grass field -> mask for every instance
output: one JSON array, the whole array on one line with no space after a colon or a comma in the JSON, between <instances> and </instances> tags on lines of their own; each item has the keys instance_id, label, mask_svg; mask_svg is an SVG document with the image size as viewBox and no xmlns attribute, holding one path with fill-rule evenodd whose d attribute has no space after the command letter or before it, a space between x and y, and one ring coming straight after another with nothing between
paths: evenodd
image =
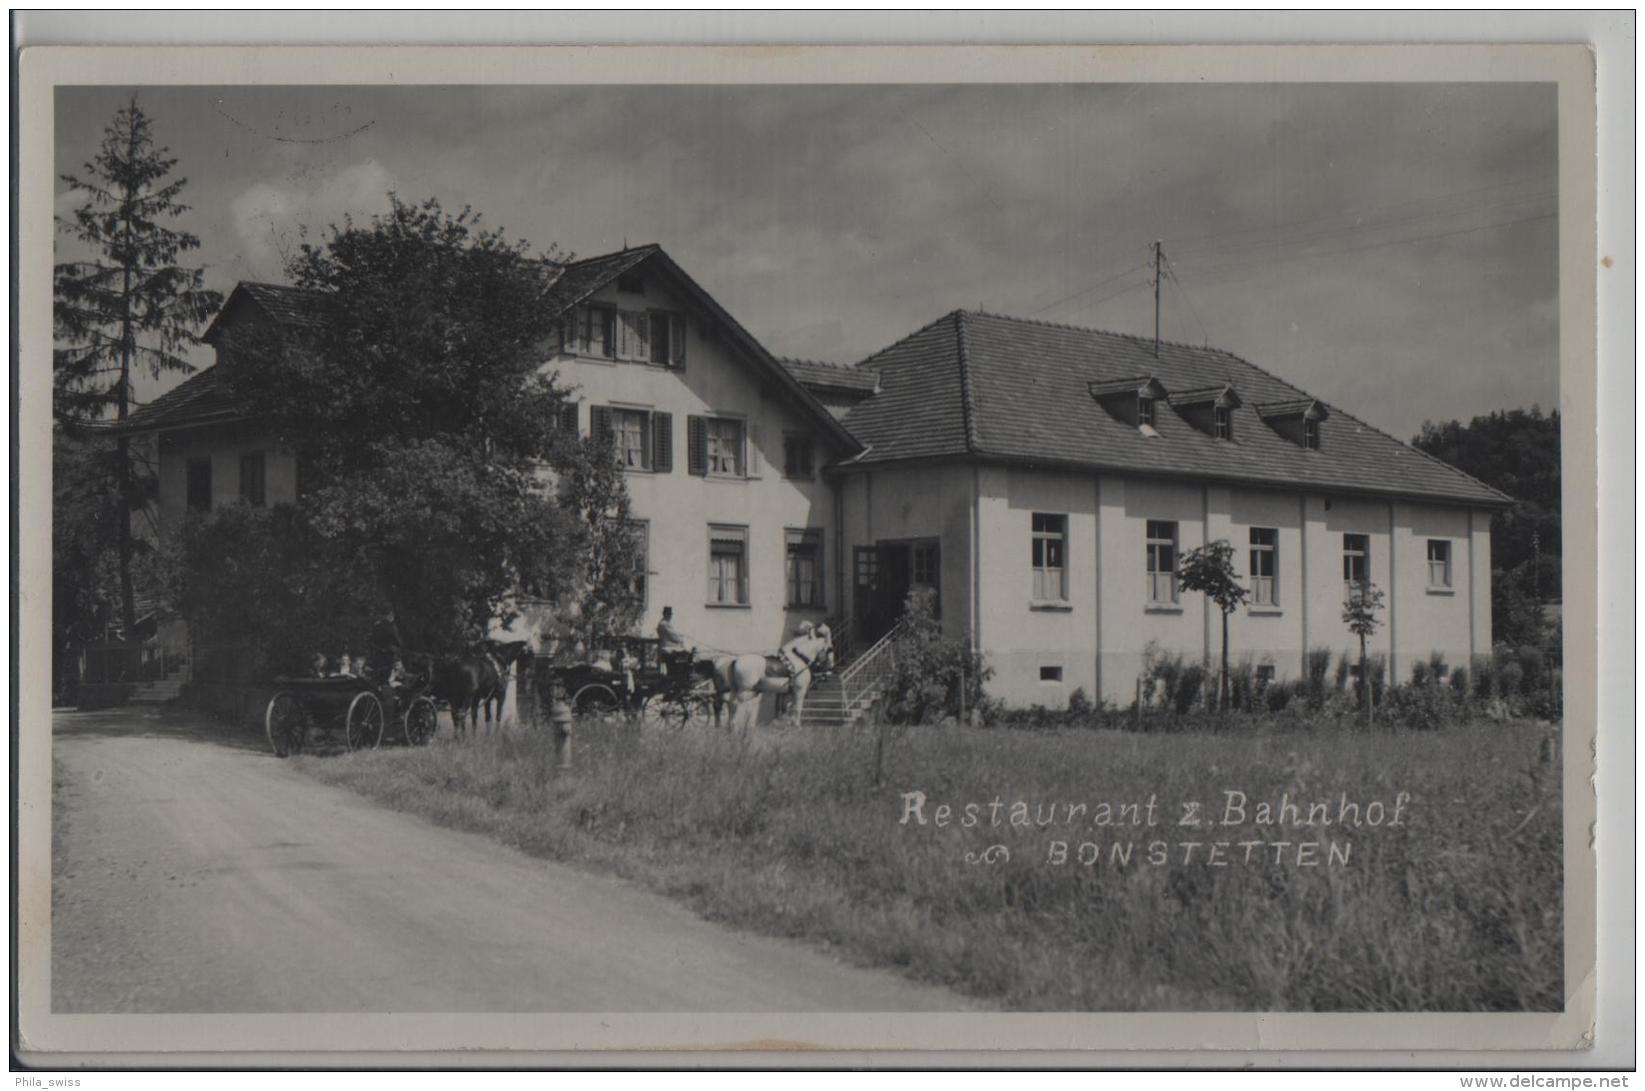
<instances>
[{"instance_id":1,"label":"grass field","mask_svg":"<svg viewBox=\"0 0 1645 1091\"><path fill-rule=\"evenodd\" d=\"M832 947L854 962L884 966L1019 1010L1227 1010L1382 1011L1557 1010L1563 1006L1560 766L1546 724L1510 723L1401 734L1332 731L1233 735L913 728L893 738L884 755L884 786L875 787L875 732L812 734L763 728L752 742L725 735L581 729L573 771L559 772L546 736L526 730L428 748L297 759L310 774L452 827L483 832L530 853L610 870L686 902L707 918ZM1300 803L1283 817L1349 818L1348 826L1257 825L1257 804ZM1188 800L1214 825L1180 826ZM1013 801L1025 802L1028 827L1009 825ZM1228 809L1229 792L1243 793L1244 813ZM1052 863L1056 841L1067 843L1066 863ZM965 804L975 802L976 825L964 826ZM1127 824L1096 825L1100 813Z\"/></svg>"}]
</instances>

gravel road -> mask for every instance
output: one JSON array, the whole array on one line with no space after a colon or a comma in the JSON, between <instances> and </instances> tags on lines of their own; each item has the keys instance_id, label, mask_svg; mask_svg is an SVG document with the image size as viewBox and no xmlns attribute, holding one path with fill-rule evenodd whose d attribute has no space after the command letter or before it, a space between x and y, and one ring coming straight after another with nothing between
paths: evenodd
<instances>
[{"instance_id":1,"label":"gravel road","mask_svg":"<svg viewBox=\"0 0 1645 1091\"><path fill-rule=\"evenodd\" d=\"M851 967L809 947L730 931L625 881L529 857L475 835L446 830L312 781L270 755L262 740L174 710L127 708L54 716L52 1007L56 1012L365 1012L432 1011L731 1012L957 1010L970 1006L964 999L883 973Z\"/></svg>"}]
</instances>

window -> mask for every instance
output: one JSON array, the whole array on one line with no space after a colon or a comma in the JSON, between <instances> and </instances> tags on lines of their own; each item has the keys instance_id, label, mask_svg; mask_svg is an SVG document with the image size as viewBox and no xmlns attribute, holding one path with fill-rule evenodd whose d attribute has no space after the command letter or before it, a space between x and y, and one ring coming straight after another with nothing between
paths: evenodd
<instances>
[{"instance_id":1,"label":"window","mask_svg":"<svg viewBox=\"0 0 1645 1091\"><path fill-rule=\"evenodd\" d=\"M1306 449L1320 449L1320 424L1318 420L1305 417L1303 422L1304 432L1304 445Z\"/></svg>"},{"instance_id":2,"label":"window","mask_svg":"<svg viewBox=\"0 0 1645 1091\"><path fill-rule=\"evenodd\" d=\"M1033 513L1031 519L1031 562L1033 573L1033 600L1041 602L1058 602L1067 600L1066 565L1066 516L1059 514Z\"/></svg>"},{"instance_id":3,"label":"window","mask_svg":"<svg viewBox=\"0 0 1645 1091\"><path fill-rule=\"evenodd\" d=\"M1156 422L1155 405L1155 399L1147 396L1138 396L1138 426L1154 427Z\"/></svg>"},{"instance_id":4,"label":"window","mask_svg":"<svg viewBox=\"0 0 1645 1091\"><path fill-rule=\"evenodd\" d=\"M1430 589L1448 589L1452 586L1451 567L1451 544L1449 540L1431 539L1427 541L1428 585Z\"/></svg>"},{"instance_id":5,"label":"window","mask_svg":"<svg viewBox=\"0 0 1645 1091\"><path fill-rule=\"evenodd\" d=\"M1345 594L1351 597L1356 587L1365 587L1369 581L1369 540L1367 535L1359 534L1344 534L1343 559L1343 577L1345 585Z\"/></svg>"},{"instance_id":6,"label":"window","mask_svg":"<svg viewBox=\"0 0 1645 1091\"><path fill-rule=\"evenodd\" d=\"M1222 406L1215 406L1213 410L1213 434L1216 439L1231 440L1232 436L1232 409Z\"/></svg>"},{"instance_id":7,"label":"window","mask_svg":"<svg viewBox=\"0 0 1645 1091\"><path fill-rule=\"evenodd\" d=\"M199 511L210 511L212 504L212 469L210 457L191 458L187 464L186 502L189 509Z\"/></svg>"},{"instance_id":8,"label":"window","mask_svg":"<svg viewBox=\"0 0 1645 1091\"><path fill-rule=\"evenodd\" d=\"M615 308L606 306L588 306L580 312L575 341L577 350L585 354L613 358L617 356L617 312Z\"/></svg>"},{"instance_id":9,"label":"window","mask_svg":"<svg viewBox=\"0 0 1645 1091\"><path fill-rule=\"evenodd\" d=\"M784 475L788 477L809 479L814 476L814 461L812 436L792 434L784 436Z\"/></svg>"},{"instance_id":10,"label":"window","mask_svg":"<svg viewBox=\"0 0 1645 1091\"><path fill-rule=\"evenodd\" d=\"M654 311L649 314L649 362L666 365L672 362L671 337L673 330L673 316L666 312Z\"/></svg>"},{"instance_id":11,"label":"window","mask_svg":"<svg viewBox=\"0 0 1645 1091\"><path fill-rule=\"evenodd\" d=\"M712 476L743 476L744 442L743 421L725 418L708 418L705 422L705 435L707 466L707 473Z\"/></svg>"},{"instance_id":12,"label":"window","mask_svg":"<svg viewBox=\"0 0 1645 1091\"><path fill-rule=\"evenodd\" d=\"M1062 680L1062 668L1059 666L1040 666L1039 671L1040 681L1045 682L1060 683Z\"/></svg>"},{"instance_id":13,"label":"window","mask_svg":"<svg viewBox=\"0 0 1645 1091\"><path fill-rule=\"evenodd\" d=\"M609 436L618 464L626 470L666 473L672 469L672 415L648 410L595 405L591 409L591 436Z\"/></svg>"},{"instance_id":14,"label":"window","mask_svg":"<svg viewBox=\"0 0 1645 1091\"><path fill-rule=\"evenodd\" d=\"M245 453L240 457L239 468L239 495L242 500L253 506L264 506L266 497L265 476L265 456L262 451Z\"/></svg>"},{"instance_id":15,"label":"window","mask_svg":"<svg viewBox=\"0 0 1645 1091\"><path fill-rule=\"evenodd\" d=\"M1149 520L1146 527L1147 539L1147 584L1148 602L1158 604L1168 604L1177 602L1177 579L1175 570L1178 526L1175 521L1157 521Z\"/></svg>"},{"instance_id":16,"label":"window","mask_svg":"<svg viewBox=\"0 0 1645 1091\"><path fill-rule=\"evenodd\" d=\"M619 463L625 469L645 470L650 468L650 443L649 414L643 411L623 409L612 409L611 414L612 433Z\"/></svg>"},{"instance_id":17,"label":"window","mask_svg":"<svg viewBox=\"0 0 1645 1091\"><path fill-rule=\"evenodd\" d=\"M822 530L815 528L785 530L787 605L793 607L809 607L820 608L824 606Z\"/></svg>"},{"instance_id":18,"label":"window","mask_svg":"<svg viewBox=\"0 0 1645 1091\"><path fill-rule=\"evenodd\" d=\"M915 542L911 550L911 583L915 585L936 588L939 582L938 543L934 541Z\"/></svg>"},{"instance_id":19,"label":"window","mask_svg":"<svg viewBox=\"0 0 1645 1091\"><path fill-rule=\"evenodd\" d=\"M747 574L748 530L746 526L709 525L708 605L747 605L749 601Z\"/></svg>"},{"instance_id":20,"label":"window","mask_svg":"<svg viewBox=\"0 0 1645 1091\"><path fill-rule=\"evenodd\" d=\"M647 606L647 577L649 573L649 522L645 520L632 520L630 523L635 549L633 577L630 586L642 607Z\"/></svg>"},{"instance_id":21,"label":"window","mask_svg":"<svg viewBox=\"0 0 1645 1091\"><path fill-rule=\"evenodd\" d=\"M1250 560L1251 600L1254 605L1265 606L1276 606L1277 548L1277 529L1252 527L1249 532Z\"/></svg>"}]
</instances>

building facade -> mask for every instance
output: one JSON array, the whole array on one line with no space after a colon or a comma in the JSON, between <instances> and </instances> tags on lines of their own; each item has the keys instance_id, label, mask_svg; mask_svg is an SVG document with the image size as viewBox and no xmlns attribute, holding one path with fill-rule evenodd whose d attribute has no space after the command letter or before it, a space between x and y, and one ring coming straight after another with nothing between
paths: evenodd
<instances>
[{"instance_id":1,"label":"building facade","mask_svg":"<svg viewBox=\"0 0 1645 1091\"><path fill-rule=\"evenodd\" d=\"M860 649L891 627L910 588L932 589L946 634L970 641L992 668L991 694L1011 704L1064 705L1075 690L1126 704L1151 649L1213 659L1220 651L1220 615L1209 601L1176 585L1182 554L1217 538L1231 542L1252 600L1230 617L1230 647L1264 678L1297 676L1309 650L1358 651L1340 616L1349 585L1373 583L1387 598L1372 650L1387 656L1396 681L1436 652L1454 666L1490 651L1489 520L1504 496L1229 353L978 312L953 312L853 367L775 358L657 246L645 246L568 265L556 290L560 332L543 359L572 393L564 425L611 435L646 543L644 632L651 631L664 605L702 646L734 651L770 651L805 622L832 621ZM132 416L131 427L158 443L161 521L224 503L280 503L298 497L294 462L261 440L254 422L225 401L209 368ZM234 323L304 323L303 293L274 285L240 285L207 337Z\"/></svg>"}]
</instances>

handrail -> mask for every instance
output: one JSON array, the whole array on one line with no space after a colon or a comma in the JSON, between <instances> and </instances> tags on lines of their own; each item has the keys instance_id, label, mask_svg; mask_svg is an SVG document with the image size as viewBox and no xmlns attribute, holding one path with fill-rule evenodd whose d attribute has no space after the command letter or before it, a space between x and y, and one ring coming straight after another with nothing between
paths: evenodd
<instances>
[{"instance_id":1,"label":"handrail","mask_svg":"<svg viewBox=\"0 0 1645 1091\"><path fill-rule=\"evenodd\" d=\"M863 700L868 697L889 678L895 667L895 645L907 632L907 619L901 619L865 652L853 660L839 675L842 705L848 714Z\"/></svg>"}]
</instances>

